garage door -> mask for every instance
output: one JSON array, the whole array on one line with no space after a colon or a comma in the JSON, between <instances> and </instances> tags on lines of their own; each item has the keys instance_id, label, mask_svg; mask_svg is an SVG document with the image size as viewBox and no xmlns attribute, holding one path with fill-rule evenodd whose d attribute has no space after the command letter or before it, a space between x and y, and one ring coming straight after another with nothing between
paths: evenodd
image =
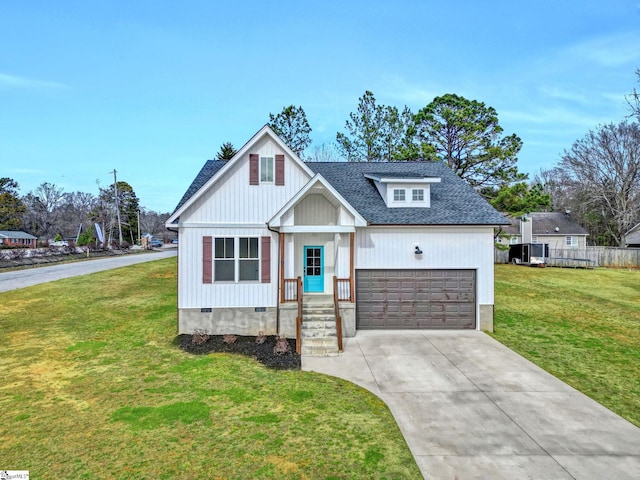
<instances>
[{"instance_id":1,"label":"garage door","mask_svg":"<svg viewBox=\"0 0 640 480\"><path fill-rule=\"evenodd\" d=\"M474 329L476 325L476 270L357 270L356 275L356 328L361 329Z\"/></svg>"}]
</instances>

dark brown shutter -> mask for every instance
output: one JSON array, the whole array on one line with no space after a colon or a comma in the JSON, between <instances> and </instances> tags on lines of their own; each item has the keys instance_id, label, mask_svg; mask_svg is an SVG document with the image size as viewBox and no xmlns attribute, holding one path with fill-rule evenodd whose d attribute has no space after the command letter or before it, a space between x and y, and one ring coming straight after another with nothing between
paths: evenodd
<instances>
[{"instance_id":1,"label":"dark brown shutter","mask_svg":"<svg viewBox=\"0 0 640 480\"><path fill-rule=\"evenodd\" d=\"M270 245L271 241L271 237L267 236L261 238L261 283L270 283L271 254Z\"/></svg>"},{"instance_id":2,"label":"dark brown shutter","mask_svg":"<svg viewBox=\"0 0 640 480\"><path fill-rule=\"evenodd\" d=\"M284 185L284 155L278 153L275 157L275 185Z\"/></svg>"},{"instance_id":3,"label":"dark brown shutter","mask_svg":"<svg viewBox=\"0 0 640 480\"><path fill-rule=\"evenodd\" d=\"M259 185L259 154L250 154L250 185Z\"/></svg>"},{"instance_id":4,"label":"dark brown shutter","mask_svg":"<svg viewBox=\"0 0 640 480\"><path fill-rule=\"evenodd\" d=\"M213 279L212 261L213 253L213 240L211 236L204 236L203 239L203 283L207 284L212 283Z\"/></svg>"}]
</instances>

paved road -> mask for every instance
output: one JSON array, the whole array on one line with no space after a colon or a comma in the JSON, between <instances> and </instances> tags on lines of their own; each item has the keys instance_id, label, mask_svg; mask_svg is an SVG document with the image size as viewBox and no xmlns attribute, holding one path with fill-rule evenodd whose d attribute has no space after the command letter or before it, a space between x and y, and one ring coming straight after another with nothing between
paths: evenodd
<instances>
[{"instance_id":1,"label":"paved road","mask_svg":"<svg viewBox=\"0 0 640 480\"><path fill-rule=\"evenodd\" d=\"M23 288L38 284L45 283L69 277L78 276L125 266L176 256L178 251L174 249L158 252L124 255L79 262L60 264L0 273L0 292Z\"/></svg>"},{"instance_id":2,"label":"paved road","mask_svg":"<svg viewBox=\"0 0 640 480\"><path fill-rule=\"evenodd\" d=\"M302 368L347 379L373 392L387 403L426 479L471 479L588 480L599 479L640 480L640 429L559 380L482 332L456 332L436 331L412 332L358 331L356 337L345 339L344 352L336 357L302 357Z\"/></svg>"}]
</instances>

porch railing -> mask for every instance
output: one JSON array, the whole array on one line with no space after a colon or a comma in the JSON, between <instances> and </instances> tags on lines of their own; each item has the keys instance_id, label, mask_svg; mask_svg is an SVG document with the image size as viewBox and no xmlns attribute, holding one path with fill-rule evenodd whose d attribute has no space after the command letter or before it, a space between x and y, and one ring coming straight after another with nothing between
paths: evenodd
<instances>
[{"instance_id":1,"label":"porch railing","mask_svg":"<svg viewBox=\"0 0 640 480\"><path fill-rule=\"evenodd\" d=\"M338 343L338 348L339 352L343 352L342 326L342 320L340 315L339 304L340 297L339 292L339 282L341 281L334 276L333 278L334 290L334 307L336 322L337 339Z\"/></svg>"},{"instance_id":2,"label":"porch railing","mask_svg":"<svg viewBox=\"0 0 640 480\"><path fill-rule=\"evenodd\" d=\"M297 279L284 279L283 296L283 302L294 302L298 301L302 296L299 291L298 284L301 280L299 276Z\"/></svg>"},{"instance_id":3,"label":"porch railing","mask_svg":"<svg viewBox=\"0 0 640 480\"><path fill-rule=\"evenodd\" d=\"M297 277L296 282L296 296L298 305L296 321L296 351L299 355L301 352L301 333L303 310L302 280L301 277Z\"/></svg>"},{"instance_id":4,"label":"porch railing","mask_svg":"<svg viewBox=\"0 0 640 480\"><path fill-rule=\"evenodd\" d=\"M352 301L351 294L351 282L350 278L338 278L334 277L334 293L337 293L338 301Z\"/></svg>"}]
</instances>

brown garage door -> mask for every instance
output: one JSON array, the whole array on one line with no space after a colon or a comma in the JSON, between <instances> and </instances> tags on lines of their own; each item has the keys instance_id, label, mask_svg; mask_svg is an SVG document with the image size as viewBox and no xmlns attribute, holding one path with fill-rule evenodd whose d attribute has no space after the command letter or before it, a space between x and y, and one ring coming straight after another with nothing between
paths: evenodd
<instances>
[{"instance_id":1,"label":"brown garage door","mask_svg":"<svg viewBox=\"0 0 640 480\"><path fill-rule=\"evenodd\" d=\"M357 270L356 275L356 328L361 329L472 329L476 327L476 270Z\"/></svg>"}]
</instances>

